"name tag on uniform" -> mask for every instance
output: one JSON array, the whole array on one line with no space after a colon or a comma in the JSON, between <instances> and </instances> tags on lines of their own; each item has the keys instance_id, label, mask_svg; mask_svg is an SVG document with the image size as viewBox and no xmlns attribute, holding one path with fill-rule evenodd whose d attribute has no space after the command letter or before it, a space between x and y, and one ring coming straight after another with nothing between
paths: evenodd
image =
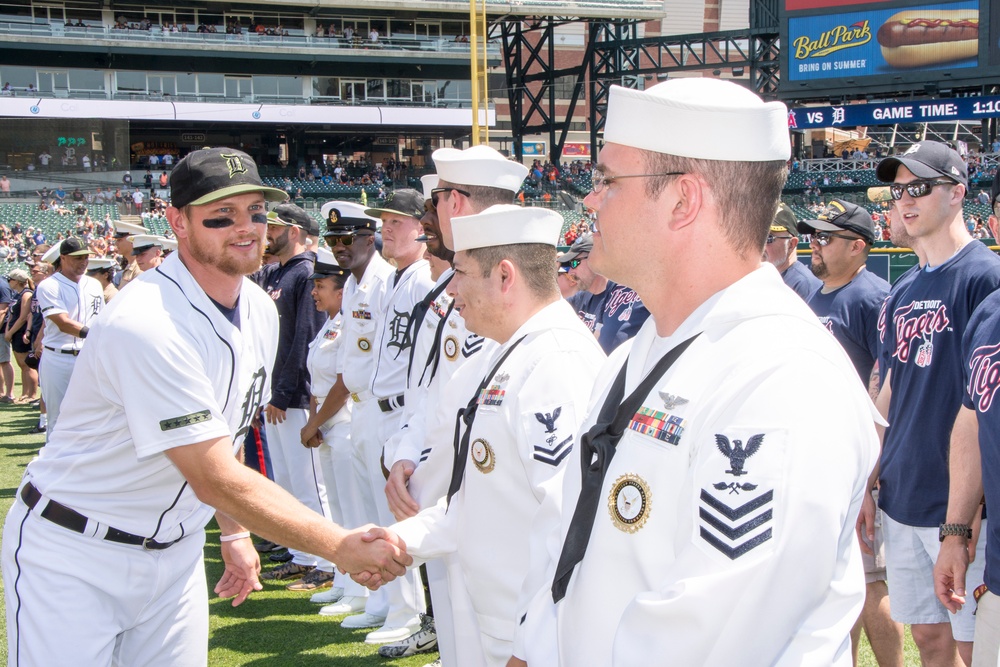
<instances>
[{"instance_id":1,"label":"name tag on uniform","mask_svg":"<svg viewBox=\"0 0 1000 667\"><path fill-rule=\"evenodd\" d=\"M686 425L685 419L643 406L633 416L629 425L629 429L673 445L678 445Z\"/></svg>"}]
</instances>

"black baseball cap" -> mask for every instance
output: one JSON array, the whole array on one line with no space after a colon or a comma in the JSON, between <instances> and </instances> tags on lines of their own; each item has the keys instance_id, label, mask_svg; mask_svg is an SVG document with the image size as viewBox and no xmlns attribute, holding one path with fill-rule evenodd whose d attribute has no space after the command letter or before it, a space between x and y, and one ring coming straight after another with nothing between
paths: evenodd
<instances>
[{"instance_id":1,"label":"black baseball cap","mask_svg":"<svg viewBox=\"0 0 1000 667\"><path fill-rule=\"evenodd\" d=\"M561 254L557 257L557 261L561 264L569 262L577 258L581 254L591 252L593 247L593 238L592 234L586 234L576 239L567 251Z\"/></svg>"},{"instance_id":2,"label":"black baseball cap","mask_svg":"<svg viewBox=\"0 0 1000 667\"><path fill-rule=\"evenodd\" d=\"M817 231L848 231L861 235L868 244L873 243L875 237L873 221L869 212L864 208L843 200L833 199L816 219L803 221L798 224L798 231L802 233L811 234Z\"/></svg>"},{"instance_id":3,"label":"black baseball cap","mask_svg":"<svg viewBox=\"0 0 1000 667\"><path fill-rule=\"evenodd\" d=\"M364 214L377 217L384 213L395 214L419 219L423 216L425 211L424 204L425 200L422 193L414 189L406 188L392 191L386 198L382 207L365 209Z\"/></svg>"},{"instance_id":4,"label":"black baseball cap","mask_svg":"<svg viewBox=\"0 0 1000 667\"><path fill-rule=\"evenodd\" d=\"M317 221L302 208L294 204L285 203L277 205L267 214L267 224L279 226L295 226L301 228L310 236L319 236L319 226Z\"/></svg>"},{"instance_id":5,"label":"black baseball cap","mask_svg":"<svg viewBox=\"0 0 1000 667\"><path fill-rule=\"evenodd\" d=\"M893 183L899 166L903 166L919 178L934 178L944 176L968 187L968 173L967 166L960 154L946 144L934 141L924 141L913 145L901 155L884 159L877 166L876 175L881 182Z\"/></svg>"},{"instance_id":6,"label":"black baseball cap","mask_svg":"<svg viewBox=\"0 0 1000 667\"><path fill-rule=\"evenodd\" d=\"M228 148L207 148L191 152L176 164L170 176L171 204L176 208L191 205L204 205L230 196L259 191L268 201L283 202L289 198L283 190L264 186L260 178L256 164L250 156L239 150Z\"/></svg>"}]
</instances>

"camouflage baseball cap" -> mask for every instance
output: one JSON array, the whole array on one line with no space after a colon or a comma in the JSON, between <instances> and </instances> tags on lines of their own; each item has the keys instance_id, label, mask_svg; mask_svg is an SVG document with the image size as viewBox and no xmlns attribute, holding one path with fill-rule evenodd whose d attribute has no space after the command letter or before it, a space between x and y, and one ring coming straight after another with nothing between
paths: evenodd
<instances>
[{"instance_id":1,"label":"camouflage baseball cap","mask_svg":"<svg viewBox=\"0 0 1000 667\"><path fill-rule=\"evenodd\" d=\"M191 152L178 162L170 176L171 204L177 208L189 205L201 206L230 196L259 191L269 202L284 202L288 197L283 190L264 186L260 178L256 164L250 156L239 150L227 148L207 148Z\"/></svg>"}]
</instances>

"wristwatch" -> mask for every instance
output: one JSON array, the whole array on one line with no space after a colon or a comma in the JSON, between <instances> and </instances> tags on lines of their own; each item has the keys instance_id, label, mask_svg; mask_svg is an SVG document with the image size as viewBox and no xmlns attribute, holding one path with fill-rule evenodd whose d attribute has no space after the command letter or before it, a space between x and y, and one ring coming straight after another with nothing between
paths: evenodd
<instances>
[{"instance_id":1,"label":"wristwatch","mask_svg":"<svg viewBox=\"0 0 1000 667\"><path fill-rule=\"evenodd\" d=\"M944 523L939 526L939 541L943 541L947 536L961 536L971 540L972 535L972 531L969 525L952 523Z\"/></svg>"}]
</instances>

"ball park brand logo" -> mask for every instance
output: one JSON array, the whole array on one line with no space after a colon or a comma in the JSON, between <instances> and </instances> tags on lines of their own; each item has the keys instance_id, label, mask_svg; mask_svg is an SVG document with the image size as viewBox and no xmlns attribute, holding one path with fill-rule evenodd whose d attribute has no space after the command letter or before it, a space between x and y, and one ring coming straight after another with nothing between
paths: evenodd
<instances>
[{"instance_id":1,"label":"ball park brand logo","mask_svg":"<svg viewBox=\"0 0 1000 667\"><path fill-rule=\"evenodd\" d=\"M861 20L849 26L839 25L818 35L814 39L809 35L802 35L793 40L794 52L795 59L801 60L824 57L839 50L861 46L871 41L872 37L869 20Z\"/></svg>"}]
</instances>

